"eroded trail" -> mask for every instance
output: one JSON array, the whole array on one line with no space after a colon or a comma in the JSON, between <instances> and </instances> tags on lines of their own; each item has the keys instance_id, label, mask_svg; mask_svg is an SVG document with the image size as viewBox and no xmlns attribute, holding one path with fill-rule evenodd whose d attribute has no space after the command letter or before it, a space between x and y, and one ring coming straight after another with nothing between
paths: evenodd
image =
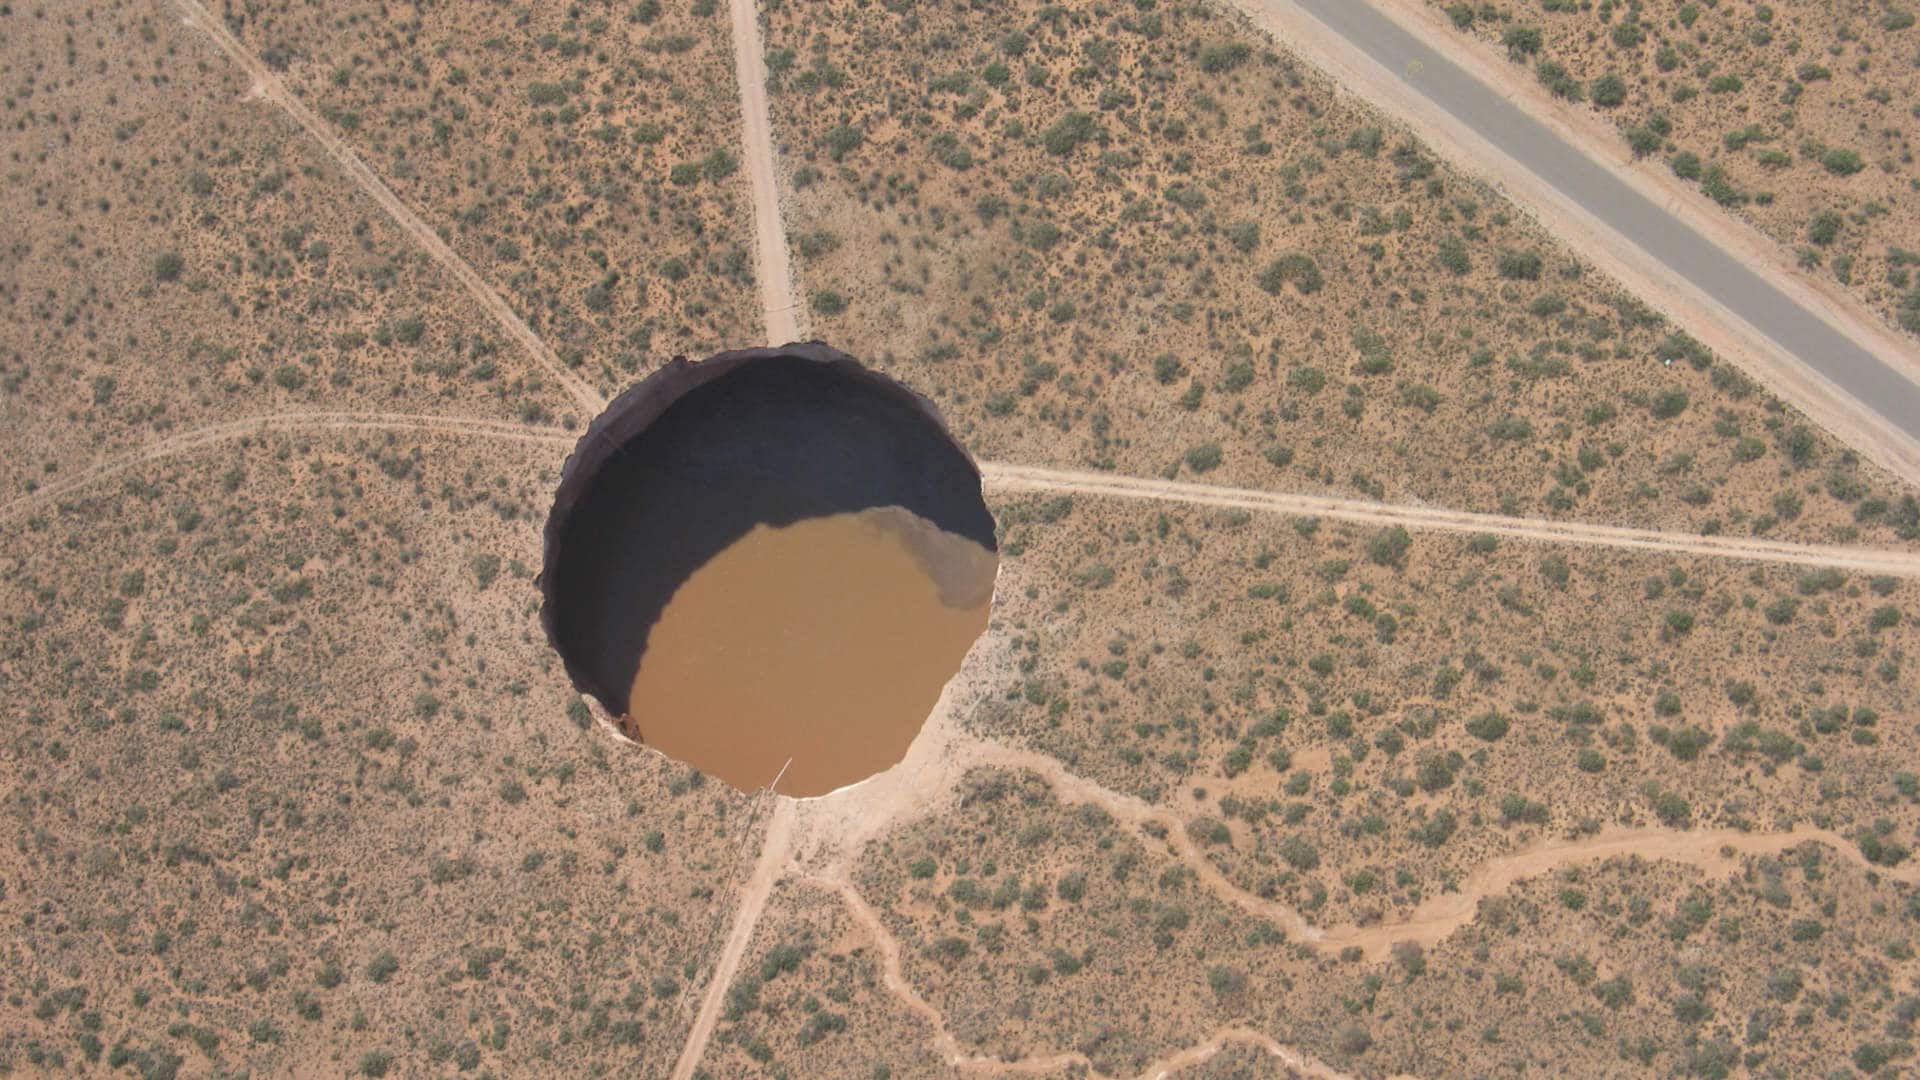
<instances>
[{"instance_id":1,"label":"eroded trail","mask_svg":"<svg viewBox=\"0 0 1920 1080\"><path fill-rule=\"evenodd\" d=\"M1091 1076L1103 1076L1086 1055L1073 1051L1029 1055L1011 1059L966 1053L946 1027L941 1013L915 991L904 975L900 944L856 887L844 877L805 874L801 880L835 893L876 945L884 986L904 1005L932 1027L935 1050L955 1070L992 1073L1043 1074L1075 1067L1085 1068ZM1154 1080L1203 1063L1236 1041L1258 1045L1294 1071L1323 1080L1345 1080L1346 1076L1280 1044L1263 1033L1237 1024L1217 1030L1206 1040L1151 1063L1137 1075L1143 1080Z\"/></svg>"},{"instance_id":2,"label":"eroded trail","mask_svg":"<svg viewBox=\"0 0 1920 1080\"><path fill-rule=\"evenodd\" d=\"M407 431L489 440L522 442L557 447L572 447L576 437L558 428L524 426L502 421L445 417L419 414L362 412L289 411L238 418L167 435L121 456L104 461L0 505L0 522L33 508L58 501L86 487L121 474L139 465L270 431L356 430Z\"/></svg>"},{"instance_id":3,"label":"eroded trail","mask_svg":"<svg viewBox=\"0 0 1920 1080\"><path fill-rule=\"evenodd\" d=\"M756 246L756 271L768 344L780 345L800 339L806 335L805 317L792 280L788 243L780 209L765 81L766 68L755 0L729 0L734 58L740 100L744 159L752 198Z\"/></svg>"},{"instance_id":4,"label":"eroded trail","mask_svg":"<svg viewBox=\"0 0 1920 1080\"><path fill-rule=\"evenodd\" d=\"M254 85L248 96L261 98L279 107L321 145L350 178L388 214L431 257L447 270L521 348L551 375L584 413L582 421L600 412L607 399L564 364L553 350L526 324L511 306L425 222L413 212L329 125L286 88L266 64L235 37L220 18L207 10L200 0L170 0L181 11L184 23L202 31L237 65L247 72Z\"/></svg>"},{"instance_id":5,"label":"eroded trail","mask_svg":"<svg viewBox=\"0 0 1920 1080\"><path fill-rule=\"evenodd\" d=\"M1511 517L1474 512L1322 496L1230 488L1116 475L982 462L984 482L1001 491L1054 492L1179 503L1269 513L1324 517L1344 521L1461 533L1487 533L1548 543L1578 544L1845 569L1866 573L1920 577L1920 554L1895 550L1775 541L1749 537L1707 536L1629 527Z\"/></svg>"},{"instance_id":6,"label":"eroded trail","mask_svg":"<svg viewBox=\"0 0 1920 1080\"><path fill-rule=\"evenodd\" d=\"M753 873L742 890L730 928L694 1022L672 1075L673 1080L691 1080L717 1023L728 988L738 968L774 884L783 876L788 863L796 804L792 799L777 796Z\"/></svg>"},{"instance_id":7,"label":"eroded trail","mask_svg":"<svg viewBox=\"0 0 1920 1080\"><path fill-rule=\"evenodd\" d=\"M1826 844L1839 856L1897 881L1920 881L1920 866L1889 868L1870 865L1854 843L1832 830L1804 827L1773 834L1727 830L1614 829L1572 840L1549 840L1492 859L1476 868L1457 890L1428 898L1405 918L1362 926L1315 927L1292 906L1254 894L1230 880L1188 837L1185 818L1167 809L1109 789L1069 772L1058 760L1035 752L994 747L978 754L978 763L1029 770L1044 778L1064 801L1091 803L1136 828L1151 823L1165 830L1167 843L1216 895L1255 916L1272 921L1295 940L1333 949L1359 948L1368 960L1386 960L1395 944L1403 942L1432 946L1475 918L1481 899L1504 893L1521 881L1568 866L1627 856L1682 863L1712 874L1731 872L1740 857L1776 854L1808 842Z\"/></svg>"}]
</instances>

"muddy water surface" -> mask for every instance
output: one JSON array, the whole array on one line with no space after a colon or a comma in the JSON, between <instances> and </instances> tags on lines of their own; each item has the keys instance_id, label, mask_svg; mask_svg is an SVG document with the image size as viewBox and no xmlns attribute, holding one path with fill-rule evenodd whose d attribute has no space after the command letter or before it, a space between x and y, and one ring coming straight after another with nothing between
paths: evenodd
<instances>
[{"instance_id":1,"label":"muddy water surface","mask_svg":"<svg viewBox=\"0 0 1920 1080\"><path fill-rule=\"evenodd\" d=\"M694 572L674 593L647 639L631 689L629 727L642 741L748 791L763 787L780 775L777 791L798 797L822 795L898 763L970 647L986 628L997 562L993 553L895 506L807 519L781 528L760 524Z\"/></svg>"}]
</instances>

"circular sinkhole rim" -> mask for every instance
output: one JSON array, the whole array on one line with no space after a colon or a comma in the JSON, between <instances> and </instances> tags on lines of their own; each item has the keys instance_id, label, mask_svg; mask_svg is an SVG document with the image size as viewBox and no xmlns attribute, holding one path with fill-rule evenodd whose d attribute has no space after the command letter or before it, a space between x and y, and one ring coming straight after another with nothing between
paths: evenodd
<instances>
[{"instance_id":1,"label":"circular sinkhole rim","mask_svg":"<svg viewBox=\"0 0 1920 1080\"><path fill-rule=\"evenodd\" d=\"M926 716L921 716L902 756L882 768L819 795L788 795L765 785L748 792L706 768L674 756L630 732L626 716L612 709L619 691L605 686L561 644L557 582L566 526L591 490L601 468L688 394L761 361L796 360L829 366L885 396L908 405L965 465L977 486L972 493L996 531L998 524L986 499L982 470L967 446L953 434L937 404L906 384L819 340L718 352L698 361L679 354L610 400L592 420L563 463L544 526L542 567L534 582L541 595L539 615L547 645L560 660L571 688L586 702L596 725L623 744L639 747L707 775L743 794L767 792L800 802L832 798L893 772L912 756L977 647L991 635L991 619L1004 566L994 534L985 546L995 556L993 586L988 602L989 621L942 685Z\"/></svg>"}]
</instances>

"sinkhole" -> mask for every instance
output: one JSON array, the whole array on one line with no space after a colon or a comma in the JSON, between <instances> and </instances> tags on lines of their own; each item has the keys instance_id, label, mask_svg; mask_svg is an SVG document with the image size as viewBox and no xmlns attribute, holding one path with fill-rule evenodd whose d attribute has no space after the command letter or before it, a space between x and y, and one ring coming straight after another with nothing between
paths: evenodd
<instances>
[{"instance_id":1,"label":"sinkhole","mask_svg":"<svg viewBox=\"0 0 1920 1080\"><path fill-rule=\"evenodd\" d=\"M565 464L545 530L542 622L576 689L598 701L630 737L746 791L767 787L799 798L826 794L898 763L987 622L998 563L993 521L982 496L979 470L928 400L843 353L812 343L723 353L700 362L676 359L615 399L590 426Z\"/></svg>"}]
</instances>

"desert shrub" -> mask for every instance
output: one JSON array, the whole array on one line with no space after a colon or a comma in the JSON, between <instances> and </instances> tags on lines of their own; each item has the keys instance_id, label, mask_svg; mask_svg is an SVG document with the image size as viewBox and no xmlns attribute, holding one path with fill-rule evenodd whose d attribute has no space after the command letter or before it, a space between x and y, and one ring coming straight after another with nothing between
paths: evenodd
<instances>
[{"instance_id":1,"label":"desert shrub","mask_svg":"<svg viewBox=\"0 0 1920 1080\"><path fill-rule=\"evenodd\" d=\"M1220 465L1222 458L1222 449L1216 441L1195 446L1186 451L1184 459L1189 469L1196 473L1205 473Z\"/></svg>"},{"instance_id":2,"label":"desert shrub","mask_svg":"<svg viewBox=\"0 0 1920 1080\"><path fill-rule=\"evenodd\" d=\"M1595 105L1606 108L1616 107L1625 101L1627 90L1624 80L1616 74L1608 73L1594 80L1589 91L1590 98Z\"/></svg>"},{"instance_id":3,"label":"desert shrub","mask_svg":"<svg viewBox=\"0 0 1920 1080\"><path fill-rule=\"evenodd\" d=\"M1239 66L1251 55L1251 47L1245 42L1236 41L1206 46L1200 49L1197 59L1202 71L1211 74L1223 73Z\"/></svg>"},{"instance_id":4,"label":"desert shrub","mask_svg":"<svg viewBox=\"0 0 1920 1080\"><path fill-rule=\"evenodd\" d=\"M1501 277L1512 280L1538 280L1543 266L1543 259L1537 251L1501 251L1496 263L1496 268Z\"/></svg>"},{"instance_id":5,"label":"desert shrub","mask_svg":"<svg viewBox=\"0 0 1920 1080\"><path fill-rule=\"evenodd\" d=\"M1097 120L1090 114L1080 111L1069 111L1043 130L1041 137L1043 145L1048 152L1057 156L1068 156L1083 144L1101 138L1103 132Z\"/></svg>"},{"instance_id":6,"label":"desert shrub","mask_svg":"<svg viewBox=\"0 0 1920 1080\"><path fill-rule=\"evenodd\" d=\"M1369 561L1381 566L1400 567L1411 545L1411 536L1404 527L1392 526L1375 532L1367 541L1366 552Z\"/></svg>"},{"instance_id":7,"label":"desert shrub","mask_svg":"<svg viewBox=\"0 0 1920 1080\"><path fill-rule=\"evenodd\" d=\"M1494 711L1488 711L1469 720L1466 725L1468 732L1477 738L1489 742L1497 741L1507 733L1510 727L1510 721L1504 716Z\"/></svg>"},{"instance_id":8,"label":"desert shrub","mask_svg":"<svg viewBox=\"0 0 1920 1080\"><path fill-rule=\"evenodd\" d=\"M1279 852L1283 859L1296 870L1307 871L1317 868L1320 860L1317 850L1313 844L1300 834L1290 834L1280 845Z\"/></svg>"},{"instance_id":9,"label":"desert shrub","mask_svg":"<svg viewBox=\"0 0 1920 1080\"><path fill-rule=\"evenodd\" d=\"M1673 418L1684 412L1689 403L1689 397L1685 391L1677 388L1673 388L1657 392L1649 401L1649 411L1654 418L1664 420Z\"/></svg>"},{"instance_id":10,"label":"desert shrub","mask_svg":"<svg viewBox=\"0 0 1920 1080\"><path fill-rule=\"evenodd\" d=\"M1517 60L1537 54L1541 49L1544 37L1538 28L1527 26L1515 26L1507 29L1502 36L1502 43L1508 51L1510 57Z\"/></svg>"},{"instance_id":11,"label":"desert shrub","mask_svg":"<svg viewBox=\"0 0 1920 1080\"><path fill-rule=\"evenodd\" d=\"M1580 83L1567 70L1564 65L1552 60L1543 60L1536 64L1535 73L1538 80L1557 98L1574 101L1580 100L1584 93Z\"/></svg>"},{"instance_id":12,"label":"desert shrub","mask_svg":"<svg viewBox=\"0 0 1920 1080\"><path fill-rule=\"evenodd\" d=\"M1323 276L1316 262L1304 252L1291 252L1274 259L1259 275L1258 284L1266 293L1278 295L1286 283L1291 282L1301 294L1310 294L1319 290L1324 284Z\"/></svg>"},{"instance_id":13,"label":"desert shrub","mask_svg":"<svg viewBox=\"0 0 1920 1080\"><path fill-rule=\"evenodd\" d=\"M1842 176L1849 176L1859 172L1865 167L1865 162L1857 152L1849 149L1831 148L1822 153L1819 160L1823 167L1832 174Z\"/></svg>"},{"instance_id":14,"label":"desert shrub","mask_svg":"<svg viewBox=\"0 0 1920 1080\"><path fill-rule=\"evenodd\" d=\"M839 162L859 147L864 141L864 132L860 128L843 123L834 126L827 131L824 137L824 145L831 160Z\"/></svg>"}]
</instances>

